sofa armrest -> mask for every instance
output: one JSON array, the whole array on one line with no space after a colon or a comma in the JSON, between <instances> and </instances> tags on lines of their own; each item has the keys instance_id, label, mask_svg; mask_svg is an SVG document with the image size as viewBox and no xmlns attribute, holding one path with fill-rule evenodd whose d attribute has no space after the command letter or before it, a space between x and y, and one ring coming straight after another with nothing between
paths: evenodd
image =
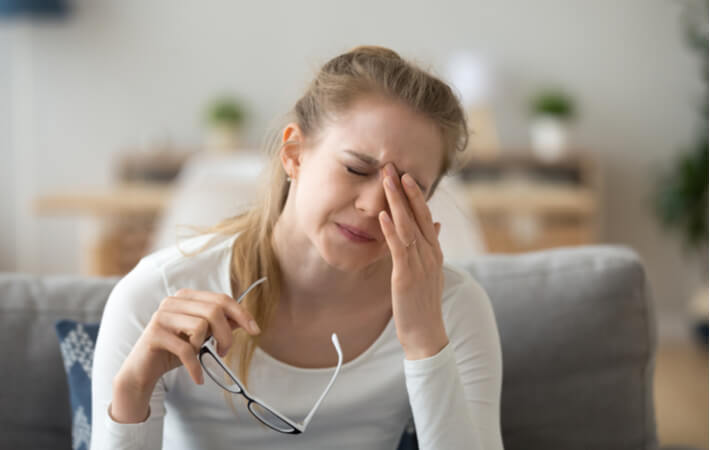
<instances>
[{"instance_id":1,"label":"sofa armrest","mask_svg":"<svg viewBox=\"0 0 710 450\"><path fill-rule=\"evenodd\" d=\"M503 380L501 410L503 435L506 449L636 448L641 449L657 448L655 416L653 404L653 374L657 344L657 327L647 279L640 257L628 247L599 245L563 248L512 255L480 255L461 263L481 284L490 296L499 326L503 357Z\"/></svg>"},{"instance_id":2,"label":"sofa armrest","mask_svg":"<svg viewBox=\"0 0 710 450\"><path fill-rule=\"evenodd\" d=\"M96 278L72 276L42 276L13 273L0 273L0 342L4 343L0 348L0 378L5 383L0 392L0 427L3 445L9 448L71 448L71 424L68 385L54 326L56 320L65 318L88 322L98 322L110 292L118 278Z\"/></svg>"}]
</instances>

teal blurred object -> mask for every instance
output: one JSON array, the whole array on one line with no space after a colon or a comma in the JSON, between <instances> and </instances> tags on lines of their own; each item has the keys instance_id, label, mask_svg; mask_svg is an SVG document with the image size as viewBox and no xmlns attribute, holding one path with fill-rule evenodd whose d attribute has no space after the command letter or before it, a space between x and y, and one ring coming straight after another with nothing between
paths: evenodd
<instances>
[{"instance_id":1,"label":"teal blurred object","mask_svg":"<svg viewBox=\"0 0 710 450\"><path fill-rule=\"evenodd\" d=\"M62 17L67 16L70 11L67 3L63 0L0 0L0 17L13 17L22 16L45 17Z\"/></svg>"}]
</instances>

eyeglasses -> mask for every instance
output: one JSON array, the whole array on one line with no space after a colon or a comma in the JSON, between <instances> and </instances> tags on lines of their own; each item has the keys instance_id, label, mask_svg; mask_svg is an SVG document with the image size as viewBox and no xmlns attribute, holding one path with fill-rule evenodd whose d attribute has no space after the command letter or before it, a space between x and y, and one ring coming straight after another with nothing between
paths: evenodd
<instances>
[{"instance_id":1,"label":"eyeglasses","mask_svg":"<svg viewBox=\"0 0 710 450\"><path fill-rule=\"evenodd\" d=\"M202 346L199 353L199 360L203 368L208 375L217 385L231 393L243 395L248 401L248 410L263 424L276 431L287 434L299 434L304 432L318 407L330 389L341 368L343 357L337 336L334 332L331 336L332 343L338 355L338 364L330 381L322 394L306 417L302 422L297 422L281 414L261 400L247 392L238 378L229 368L219 356L217 350L217 342L213 336L209 337ZM266 277L262 277L247 288L236 301L241 303L242 299L256 286L266 280Z\"/></svg>"}]
</instances>

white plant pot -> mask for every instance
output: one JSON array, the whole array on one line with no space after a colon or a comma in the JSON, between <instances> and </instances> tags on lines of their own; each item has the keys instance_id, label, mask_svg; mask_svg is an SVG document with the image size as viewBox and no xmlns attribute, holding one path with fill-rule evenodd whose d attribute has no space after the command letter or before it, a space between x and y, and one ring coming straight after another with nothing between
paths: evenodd
<instances>
[{"instance_id":1,"label":"white plant pot","mask_svg":"<svg viewBox=\"0 0 710 450\"><path fill-rule=\"evenodd\" d=\"M208 129L207 136L206 149L209 151L219 153L225 153L237 151L241 144L241 130L237 127L225 125L213 125Z\"/></svg>"},{"instance_id":2,"label":"white plant pot","mask_svg":"<svg viewBox=\"0 0 710 450\"><path fill-rule=\"evenodd\" d=\"M691 333L694 333L697 338L707 344L708 309L709 301L709 290L707 285L697 289L689 300L686 311L686 317L689 323L691 329ZM703 332L703 328L706 330Z\"/></svg>"},{"instance_id":3,"label":"white plant pot","mask_svg":"<svg viewBox=\"0 0 710 450\"><path fill-rule=\"evenodd\" d=\"M555 161L565 156L567 150L568 136L568 131L567 124L558 118L553 116L537 116L530 125L531 143L532 151L536 156L545 161Z\"/></svg>"}]
</instances>

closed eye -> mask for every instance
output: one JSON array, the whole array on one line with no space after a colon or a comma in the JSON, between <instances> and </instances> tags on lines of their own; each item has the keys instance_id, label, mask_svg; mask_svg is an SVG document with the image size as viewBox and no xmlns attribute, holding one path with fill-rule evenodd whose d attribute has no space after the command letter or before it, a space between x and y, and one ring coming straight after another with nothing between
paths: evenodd
<instances>
[{"instance_id":1,"label":"closed eye","mask_svg":"<svg viewBox=\"0 0 710 450\"><path fill-rule=\"evenodd\" d=\"M362 173L354 170L350 167L346 166L347 171L350 173L354 174L358 176L367 176L367 174L366 173Z\"/></svg>"}]
</instances>

